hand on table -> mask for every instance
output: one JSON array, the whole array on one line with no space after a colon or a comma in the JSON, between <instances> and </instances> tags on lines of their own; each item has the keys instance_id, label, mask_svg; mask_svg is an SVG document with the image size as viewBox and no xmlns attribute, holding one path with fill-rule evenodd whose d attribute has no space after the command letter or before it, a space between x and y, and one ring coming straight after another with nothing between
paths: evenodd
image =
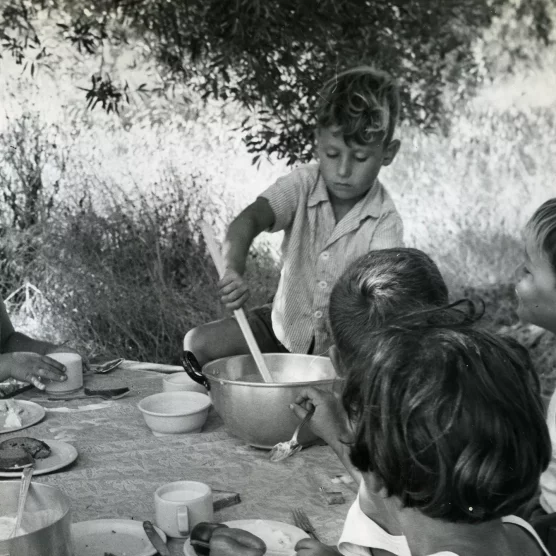
<instances>
[{"instance_id":1,"label":"hand on table","mask_svg":"<svg viewBox=\"0 0 556 556\"><path fill-rule=\"evenodd\" d=\"M242 307L249 297L250 295L249 289L242 276L234 270L228 268L218 283L221 300L229 310L236 310Z\"/></svg>"},{"instance_id":2,"label":"hand on table","mask_svg":"<svg viewBox=\"0 0 556 556\"><path fill-rule=\"evenodd\" d=\"M337 556L341 553L333 546L329 546L311 538L306 538L301 540L296 544L295 548L297 556Z\"/></svg>"},{"instance_id":3,"label":"hand on table","mask_svg":"<svg viewBox=\"0 0 556 556\"><path fill-rule=\"evenodd\" d=\"M260 538L244 530L232 528L223 527L215 530L210 540L210 556L263 556L266 551L266 545Z\"/></svg>"},{"instance_id":4,"label":"hand on table","mask_svg":"<svg viewBox=\"0 0 556 556\"><path fill-rule=\"evenodd\" d=\"M13 352L0 355L0 360L1 366L7 370L7 374L17 380L31 383L40 390L44 390L46 387L42 380L61 382L67 380L66 370L64 365L45 355L41 355L31 352Z\"/></svg>"},{"instance_id":5,"label":"hand on table","mask_svg":"<svg viewBox=\"0 0 556 556\"><path fill-rule=\"evenodd\" d=\"M312 387L307 387L302 390L294 402L290 407L299 419L303 419L312 405L316 408L313 416L306 425L315 434L321 438L330 445L335 442L348 439L350 432L348 427L347 416L340 400L331 392Z\"/></svg>"}]
</instances>

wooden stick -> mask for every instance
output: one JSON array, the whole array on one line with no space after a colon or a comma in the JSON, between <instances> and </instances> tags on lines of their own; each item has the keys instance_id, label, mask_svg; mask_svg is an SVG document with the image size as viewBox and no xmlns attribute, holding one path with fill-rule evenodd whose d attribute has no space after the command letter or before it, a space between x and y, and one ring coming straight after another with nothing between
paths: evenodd
<instances>
[{"instance_id":1,"label":"wooden stick","mask_svg":"<svg viewBox=\"0 0 556 556\"><path fill-rule=\"evenodd\" d=\"M241 308L233 312L235 316L259 371L265 382L273 382L272 377L267 367L261 352L258 346L243 310ZM225 269L222 255L215 241L211 230L204 222L201 226L202 232L210 254L217 269L219 276L222 277Z\"/></svg>"}]
</instances>

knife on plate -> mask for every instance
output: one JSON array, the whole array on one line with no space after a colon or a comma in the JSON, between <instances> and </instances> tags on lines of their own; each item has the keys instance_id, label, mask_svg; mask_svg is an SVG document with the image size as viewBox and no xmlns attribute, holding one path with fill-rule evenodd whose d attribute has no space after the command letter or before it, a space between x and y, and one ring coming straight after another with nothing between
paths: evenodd
<instances>
[{"instance_id":1,"label":"knife on plate","mask_svg":"<svg viewBox=\"0 0 556 556\"><path fill-rule=\"evenodd\" d=\"M143 527L151 543L161 556L171 556L170 552L166 544L157 532L154 527L150 521L143 521Z\"/></svg>"}]
</instances>

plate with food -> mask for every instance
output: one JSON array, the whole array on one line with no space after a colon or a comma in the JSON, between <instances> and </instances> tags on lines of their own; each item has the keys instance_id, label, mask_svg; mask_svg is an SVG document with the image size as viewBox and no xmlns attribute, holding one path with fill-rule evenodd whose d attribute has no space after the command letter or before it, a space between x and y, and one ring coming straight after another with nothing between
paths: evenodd
<instances>
[{"instance_id":1,"label":"plate with food","mask_svg":"<svg viewBox=\"0 0 556 556\"><path fill-rule=\"evenodd\" d=\"M0 399L0 434L4 433L13 432L32 426L40 421L44 418L46 411L42 406L30 401L7 399L4 400Z\"/></svg>"},{"instance_id":2,"label":"plate with food","mask_svg":"<svg viewBox=\"0 0 556 556\"><path fill-rule=\"evenodd\" d=\"M0 442L0 477L7 478L20 478L23 467L34 464L34 475L40 475L53 472L65 467L75 461L78 455L76 448L70 444L56 440L40 440L29 437L14 437Z\"/></svg>"},{"instance_id":3,"label":"plate with food","mask_svg":"<svg viewBox=\"0 0 556 556\"><path fill-rule=\"evenodd\" d=\"M75 554L81 556L102 556L108 554L112 556L154 556L157 552L144 531L142 521L119 519L99 519L72 524L72 535ZM167 538L164 532L158 528L154 527L165 543Z\"/></svg>"},{"instance_id":4,"label":"plate with food","mask_svg":"<svg viewBox=\"0 0 556 556\"><path fill-rule=\"evenodd\" d=\"M278 521L255 519L249 519L245 520L237 520L224 522L223 524L230 528L241 529L247 531L261 539L265 544L267 548L264 556L295 556L295 545L302 539L308 537L307 533L300 529L292 525ZM198 554L191 544L190 539L187 539L184 544L184 552L185 556L203 556Z\"/></svg>"}]
</instances>

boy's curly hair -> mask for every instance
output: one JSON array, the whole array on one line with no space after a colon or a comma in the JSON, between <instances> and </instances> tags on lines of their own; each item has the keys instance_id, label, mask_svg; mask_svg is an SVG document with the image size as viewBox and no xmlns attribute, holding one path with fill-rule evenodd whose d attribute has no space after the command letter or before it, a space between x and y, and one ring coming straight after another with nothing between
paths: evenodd
<instances>
[{"instance_id":1,"label":"boy's curly hair","mask_svg":"<svg viewBox=\"0 0 556 556\"><path fill-rule=\"evenodd\" d=\"M389 495L397 496L405 507L414 507L429 517L455 522L478 523L512 514L535 494L540 475L547 467L551 457L551 446L540 394L539 380L526 349L513 339L501 337L471 325L478 319L472 302L465 300L456 304L405 315L382 329L369 331L366 353L350 366L343 396L343 405L356 426L350 454L353 465L363 472L371 472L382 481Z\"/></svg>"},{"instance_id":2,"label":"boy's curly hair","mask_svg":"<svg viewBox=\"0 0 556 556\"><path fill-rule=\"evenodd\" d=\"M384 145L388 145L392 139L399 115L400 107L399 89L396 83L389 74L369 66L358 66L344 71L331 78L323 87L320 94L320 103L317 109L317 126L322 127L340 126L346 143L354 141L363 145L371 142L378 137L383 139Z\"/></svg>"},{"instance_id":3,"label":"boy's curly hair","mask_svg":"<svg viewBox=\"0 0 556 556\"><path fill-rule=\"evenodd\" d=\"M529 235L541 253L547 257L555 273L556 273L556 198L552 198L541 205L535 212L526 225L524 234Z\"/></svg>"}]
</instances>

